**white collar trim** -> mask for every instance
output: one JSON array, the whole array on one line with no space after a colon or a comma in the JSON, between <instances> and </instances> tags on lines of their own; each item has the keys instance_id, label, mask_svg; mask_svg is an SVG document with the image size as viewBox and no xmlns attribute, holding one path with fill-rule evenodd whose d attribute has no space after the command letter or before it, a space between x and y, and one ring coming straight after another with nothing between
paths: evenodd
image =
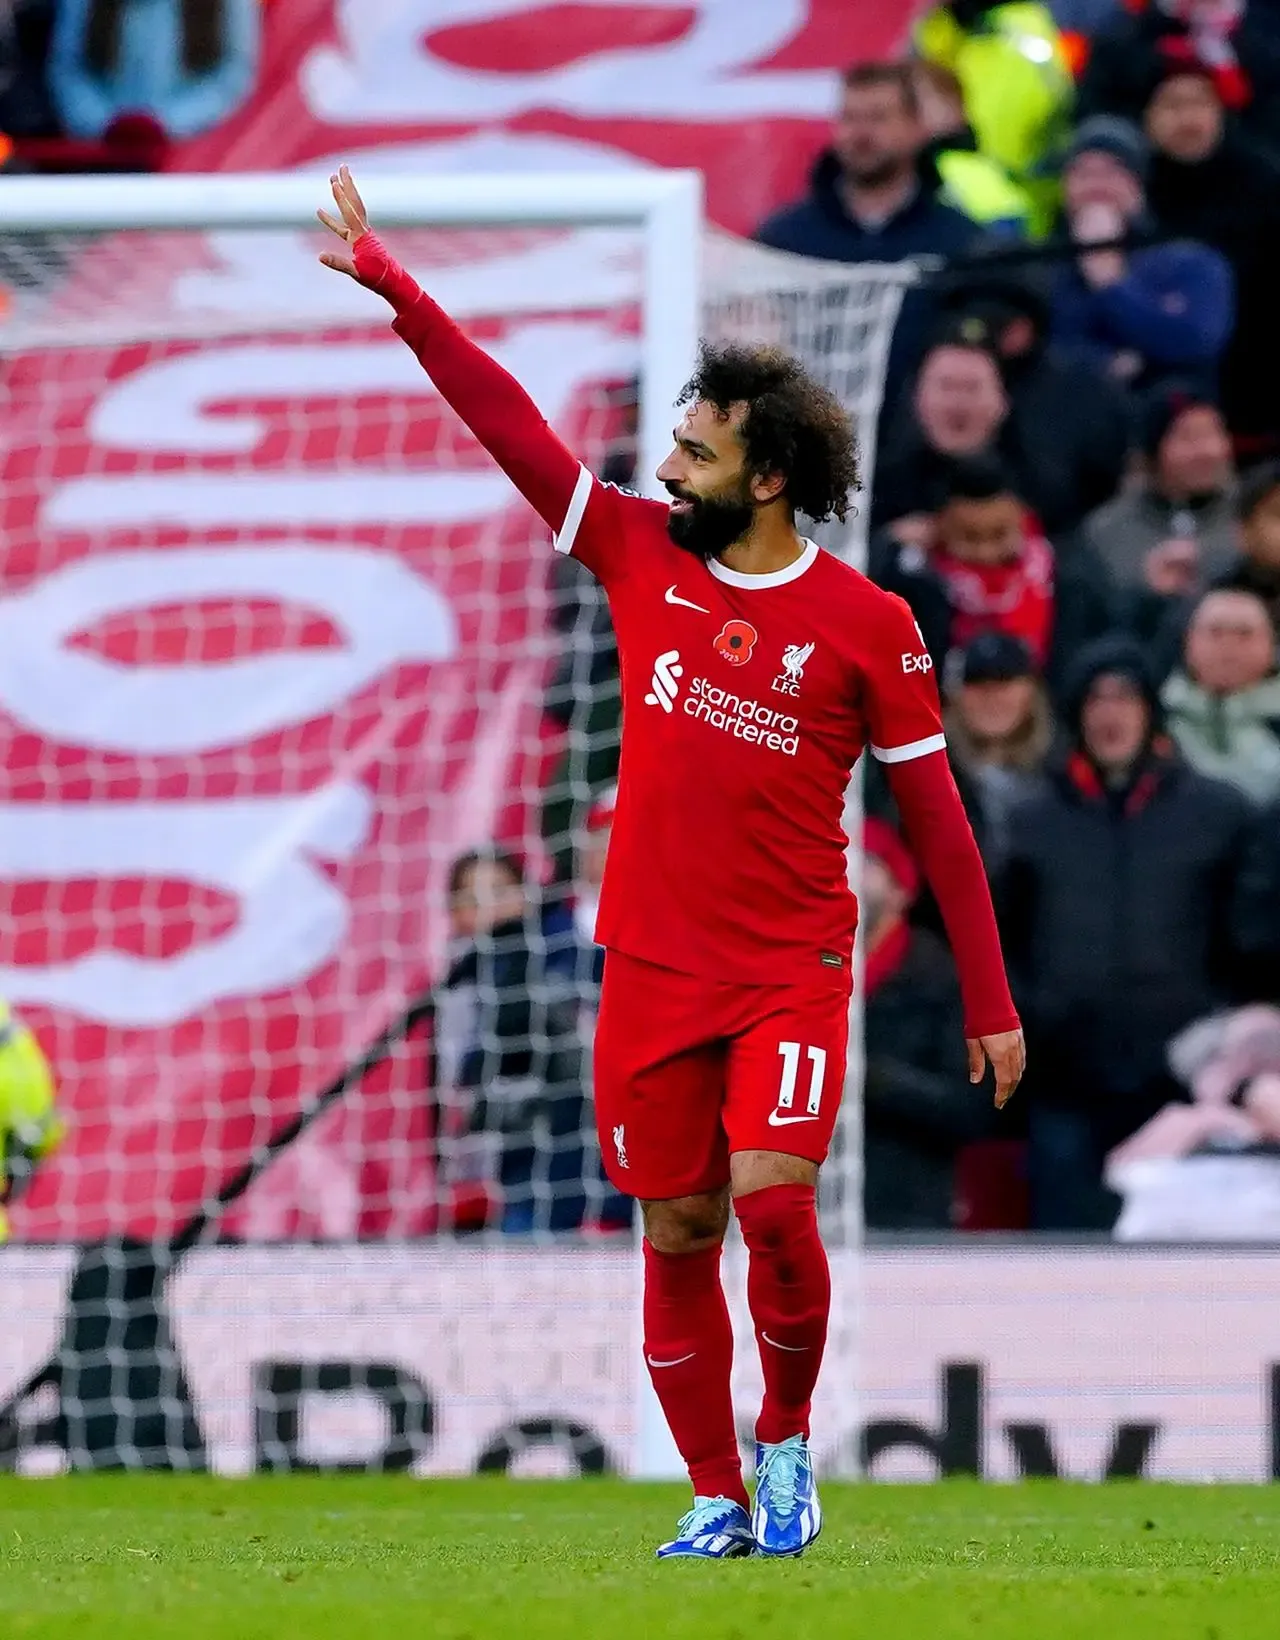
<instances>
[{"instance_id":1,"label":"white collar trim","mask_svg":"<svg viewBox=\"0 0 1280 1640\"><path fill-rule=\"evenodd\" d=\"M769 573L757 574L744 573L731 569L715 559L708 560L707 567L714 578L728 585L747 590L766 589L785 585L799 578L813 565L820 550L819 545L803 537L805 543L803 552L793 563L780 570Z\"/></svg>"}]
</instances>

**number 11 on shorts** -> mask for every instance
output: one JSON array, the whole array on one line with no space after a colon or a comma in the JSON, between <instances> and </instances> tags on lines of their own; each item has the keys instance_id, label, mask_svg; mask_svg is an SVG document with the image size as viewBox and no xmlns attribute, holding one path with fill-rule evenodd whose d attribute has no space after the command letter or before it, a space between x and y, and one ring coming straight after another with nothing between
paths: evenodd
<instances>
[{"instance_id":1,"label":"number 11 on shorts","mask_svg":"<svg viewBox=\"0 0 1280 1640\"><path fill-rule=\"evenodd\" d=\"M783 1061L777 1107L779 1111L791 1111L794 1107L799 1077L801 1054L805 1052L810 1068L806 1112L807 1116L817 1116L820 1110L827 1056L825 1049L813 1046L802 1049L802 1044L792 1041L781 1041L778 1047Z\"/></svg>"}]
</instances>

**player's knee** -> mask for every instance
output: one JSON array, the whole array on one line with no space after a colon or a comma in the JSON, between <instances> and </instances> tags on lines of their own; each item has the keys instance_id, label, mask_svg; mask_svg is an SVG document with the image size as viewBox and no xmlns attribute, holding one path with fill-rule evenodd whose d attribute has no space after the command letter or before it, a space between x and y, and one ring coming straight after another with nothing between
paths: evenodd
<instances>
[{"instance_id":1,"label":"player's knee","mask_svg":"<svg viewBox=\"0 0 1280 1640\"><path fill-rule=\"evenodd\" d=\"M718 1245L723 1241L728 1226L729 1206L727 1192L642 1203L646 1238L658 1252L671 1255L696 1252Z\"/></svg>"}]
</instances>

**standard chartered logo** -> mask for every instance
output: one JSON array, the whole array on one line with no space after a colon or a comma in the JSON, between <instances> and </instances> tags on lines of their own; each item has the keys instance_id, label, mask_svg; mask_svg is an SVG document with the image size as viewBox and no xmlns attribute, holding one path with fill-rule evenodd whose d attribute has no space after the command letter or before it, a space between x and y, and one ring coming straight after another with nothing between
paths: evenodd
<instances>
[{"instance_id":1,"label":"standard chartered logo","mask_svg":"<svg viewBox=\"0 0 1280 1640\"><path fill-rule=\"evenodd\" d=\"M665 713L672 713L679 689L679 680L683 674L679 651L671 650L660 655L655 662L649 693L645 697L645 704L660 706Z\"/></svg>"}]
</instances>

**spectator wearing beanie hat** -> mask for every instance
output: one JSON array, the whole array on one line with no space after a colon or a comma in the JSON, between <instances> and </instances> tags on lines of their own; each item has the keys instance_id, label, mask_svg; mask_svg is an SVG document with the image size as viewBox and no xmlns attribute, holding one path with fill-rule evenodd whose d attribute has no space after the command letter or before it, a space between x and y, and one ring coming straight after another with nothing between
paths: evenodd
<instances>
[{"instance_id":1,"label":"spectator wearing beanie hat","mask_svg":"<svg viewBox=\"0 0 1280 1640\"><path fill-rule=\"evenodd\" d=\"M1008 854L997 886L1004 942L1038 1077L1028 1112L1032 1219L1036 1228L1056 1231L1110 1228L1117 1206L1101 1186L1106 1152L1142 1125L1170 1097L1164 1051L1171 1036L1228 1000L1233 932L1226 926L1249 836L1252 807L1240 791L1190 770L1164 738L1156 683L1140 646L1110 637L1083 650L1065 690L1065 717L1071 745L1038 794L1011 814Z\"/></svg>"},{"instance_id":2,"label":"spectator wearing beanie hat","mask_svg":"<svg viewBox=\"0 0 1280 1640\"><path fill-rule=\"evenodd\" d=\"M1129 598L1148 593L1158 600L1192 595L1235 560L1235 477L1229 438L1220 411L1210 398L1190 383L1171 383L1157 388L1142 404L1139 422L1143 465L1140 480L1090 516L1084 527L1084 538L1104 562L1116 586Z\"/></svg>"},{"instance_id":3,"label":"spectator wearing beanie hat","mask_svg":"<svg viewBox=\"0 0 1280 1640\"><path fill-rule=\"evenodd\" d=\"M1241 455L1280 454L1280 405L1273 387L1280 370L1280 306L1275 297L1275 270L1280 264L1280 165L1230 119L1216 76L1202 64L1173 64L1154 86L1144 112L1145 129L1153 149L1147 196L1156 218L1167 232L1199 241L1217 250L1231 266L1236 286L1237 323L1222 363L1221 386L1223 409Z\"/></svg>"},{"instance_id":4,"label":"spectator wearing beanie hat","mask_svg":"<svg viewBox=\"0 0 1280 1640\"><path fill-rule=\"evenodd\" d=\"M947 1230L953 1227L954 1163L959 1148L989 1131L990 1112L967 1081L958 987L951 956L938 936L907 921L920 886L919 871L898 833L883 820L865 822L859 936L866 954L864 1139L866 1224L873 1229Z\"/></svg>"},{"instance_id":5,"label":"spectator wearing beanie hat","mask_svg":"<svg viewBox=\"0 0 1280 1640\"><path fill-rule=\"evenodd\" d=\"M1150 236L1156 228L1147 210L1145 188L1149 150L1138 129L1109 115L1087 120L1075 134L1064 163L1064 236L1076 247L1077 255L1058 269L1053 292L1053 339L1134 391L1144 391L1175 375L1194 378L1204 391L1212 391L1233 321L1233 281L1229 266L1217 252L1189 241L1132 247L1114 242Z\"/></svg>"}]
</instances>

